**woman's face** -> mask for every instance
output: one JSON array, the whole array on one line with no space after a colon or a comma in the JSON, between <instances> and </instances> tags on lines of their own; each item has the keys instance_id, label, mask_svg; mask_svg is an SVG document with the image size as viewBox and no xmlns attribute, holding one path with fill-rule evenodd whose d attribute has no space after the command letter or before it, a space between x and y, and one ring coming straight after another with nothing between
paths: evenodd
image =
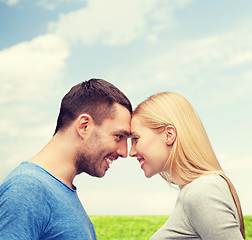
<instances>
[{"instance_id":1,"label":"woman's face","mask_svg":"<svg viewBox=\"0 0 252 240\"><path fill-rule=\"evenodd\" d=\"M166 141L166 131L159 133L149 128L144 125L144 121L141 117L137 116L133 116L131 123L132 143L131 149L129 155L132 157L136 157L140 164L142 169L144 170L145 176L149 178L158 173L162 172L164 168L166 162L169 156L171 148Z\"/></svg>"}]
</instances>

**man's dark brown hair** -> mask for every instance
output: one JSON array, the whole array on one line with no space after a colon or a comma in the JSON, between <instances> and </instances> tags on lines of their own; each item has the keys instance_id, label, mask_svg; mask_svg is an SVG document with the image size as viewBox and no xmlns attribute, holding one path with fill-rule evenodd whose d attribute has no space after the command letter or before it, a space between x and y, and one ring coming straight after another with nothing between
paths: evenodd
<instances>
[{"instance_id":1,"label":"man's dark brown hair","mask_svg":"<svg viewBox=\"0 0 252 240\"><path fill-rule=\"evenodd\" d=\"M117 88L112 84L102 79L94 79L94 78L78 84L71 88L71 90L66 94L62 100L56 128L54 135L59 129L63 129L70 125L71 122L77 118L80 114L85 113L90 114L94 121L96 125L101 125L104 119L114 117L114 110L112 106L114 103L118 103L125 107L132 113L132 106L130 102L126 96Z\"/></svg>"}]
</instances>

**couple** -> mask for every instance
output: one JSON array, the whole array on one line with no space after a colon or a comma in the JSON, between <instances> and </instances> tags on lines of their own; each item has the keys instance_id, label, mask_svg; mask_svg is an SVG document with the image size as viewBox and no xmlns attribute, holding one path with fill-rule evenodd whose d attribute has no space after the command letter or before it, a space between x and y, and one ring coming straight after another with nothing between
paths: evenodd
<instances>
[{"instance_id":1,"label":"couple","mask_svg":"<svg viewBox=\"0 0 252 240\"><path fill-rule=\"evenodd\" d=\"M213 151L203 126L197 114L187 100L176 93L166 92L156 94L139 104L133 112L131 104L127 98L118 88L102 79L91 79L73 87L63 98L54 135L47 145L36 155L27 162L23 162L7 176L0 188L0 239L58 239L63 240L78 239L95 240L96 235L93 225L79 200L73 181L74 177L83 172L96 177L103 177L109 168L110 163L118 158L127 156L127 140L131 135L132 143L129 156L137 158L147 178L159 173L167 182L180 186L180 192L173 212L166 223L151 238L152 240L161 239L241 239L245 238L242 212L238 197L232 184L223 172Z\"/></svg>"}]
</instances>

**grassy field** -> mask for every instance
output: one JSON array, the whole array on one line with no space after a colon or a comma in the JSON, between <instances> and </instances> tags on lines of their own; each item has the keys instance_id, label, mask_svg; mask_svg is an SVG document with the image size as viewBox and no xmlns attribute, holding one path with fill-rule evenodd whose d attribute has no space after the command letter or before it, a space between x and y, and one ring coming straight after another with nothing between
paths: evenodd
<instances>
[{"instance_id":1,"label":"grassy field","mask_svg":"<svg viewBox=\"0 0 252 240\"><path fill-rule=\"evenodd\" d=\"M94 224L97 235L98 240L148 240L156 230L160 228L164 224L168 218L168 216L90 216L91 220ZM244 218L246 233L246 240L252 240L252 216L245 216Z\"/></svg>"}]
</instances>

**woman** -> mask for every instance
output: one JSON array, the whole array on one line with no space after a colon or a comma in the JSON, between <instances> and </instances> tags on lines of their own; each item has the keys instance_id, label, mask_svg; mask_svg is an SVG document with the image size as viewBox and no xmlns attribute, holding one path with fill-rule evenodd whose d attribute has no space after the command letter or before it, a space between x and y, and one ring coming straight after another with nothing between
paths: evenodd
<instances>
[{"instance_id":1,"label":"woman","mask_svg":"<svg viewBox=\"0 0 252 240\"><path fill-rule=\"evenodd\" d=\"M172 213L168 220L151 238L151 240L174 239L205 239L210 240L226 239L231 240L245 239L245 235L242 211L239 199L233 185L224 173L218 161L212 148L204 128L196 112L187 100L178 94L169 92L162 92L154 95L138 105L133 113L131 126L132 134L132 145L129 156L136 157L144 171L146 177L151 177L158 173L167 181L180 187L180 192L176 204Z\"/></svg>"}]
</instances>

